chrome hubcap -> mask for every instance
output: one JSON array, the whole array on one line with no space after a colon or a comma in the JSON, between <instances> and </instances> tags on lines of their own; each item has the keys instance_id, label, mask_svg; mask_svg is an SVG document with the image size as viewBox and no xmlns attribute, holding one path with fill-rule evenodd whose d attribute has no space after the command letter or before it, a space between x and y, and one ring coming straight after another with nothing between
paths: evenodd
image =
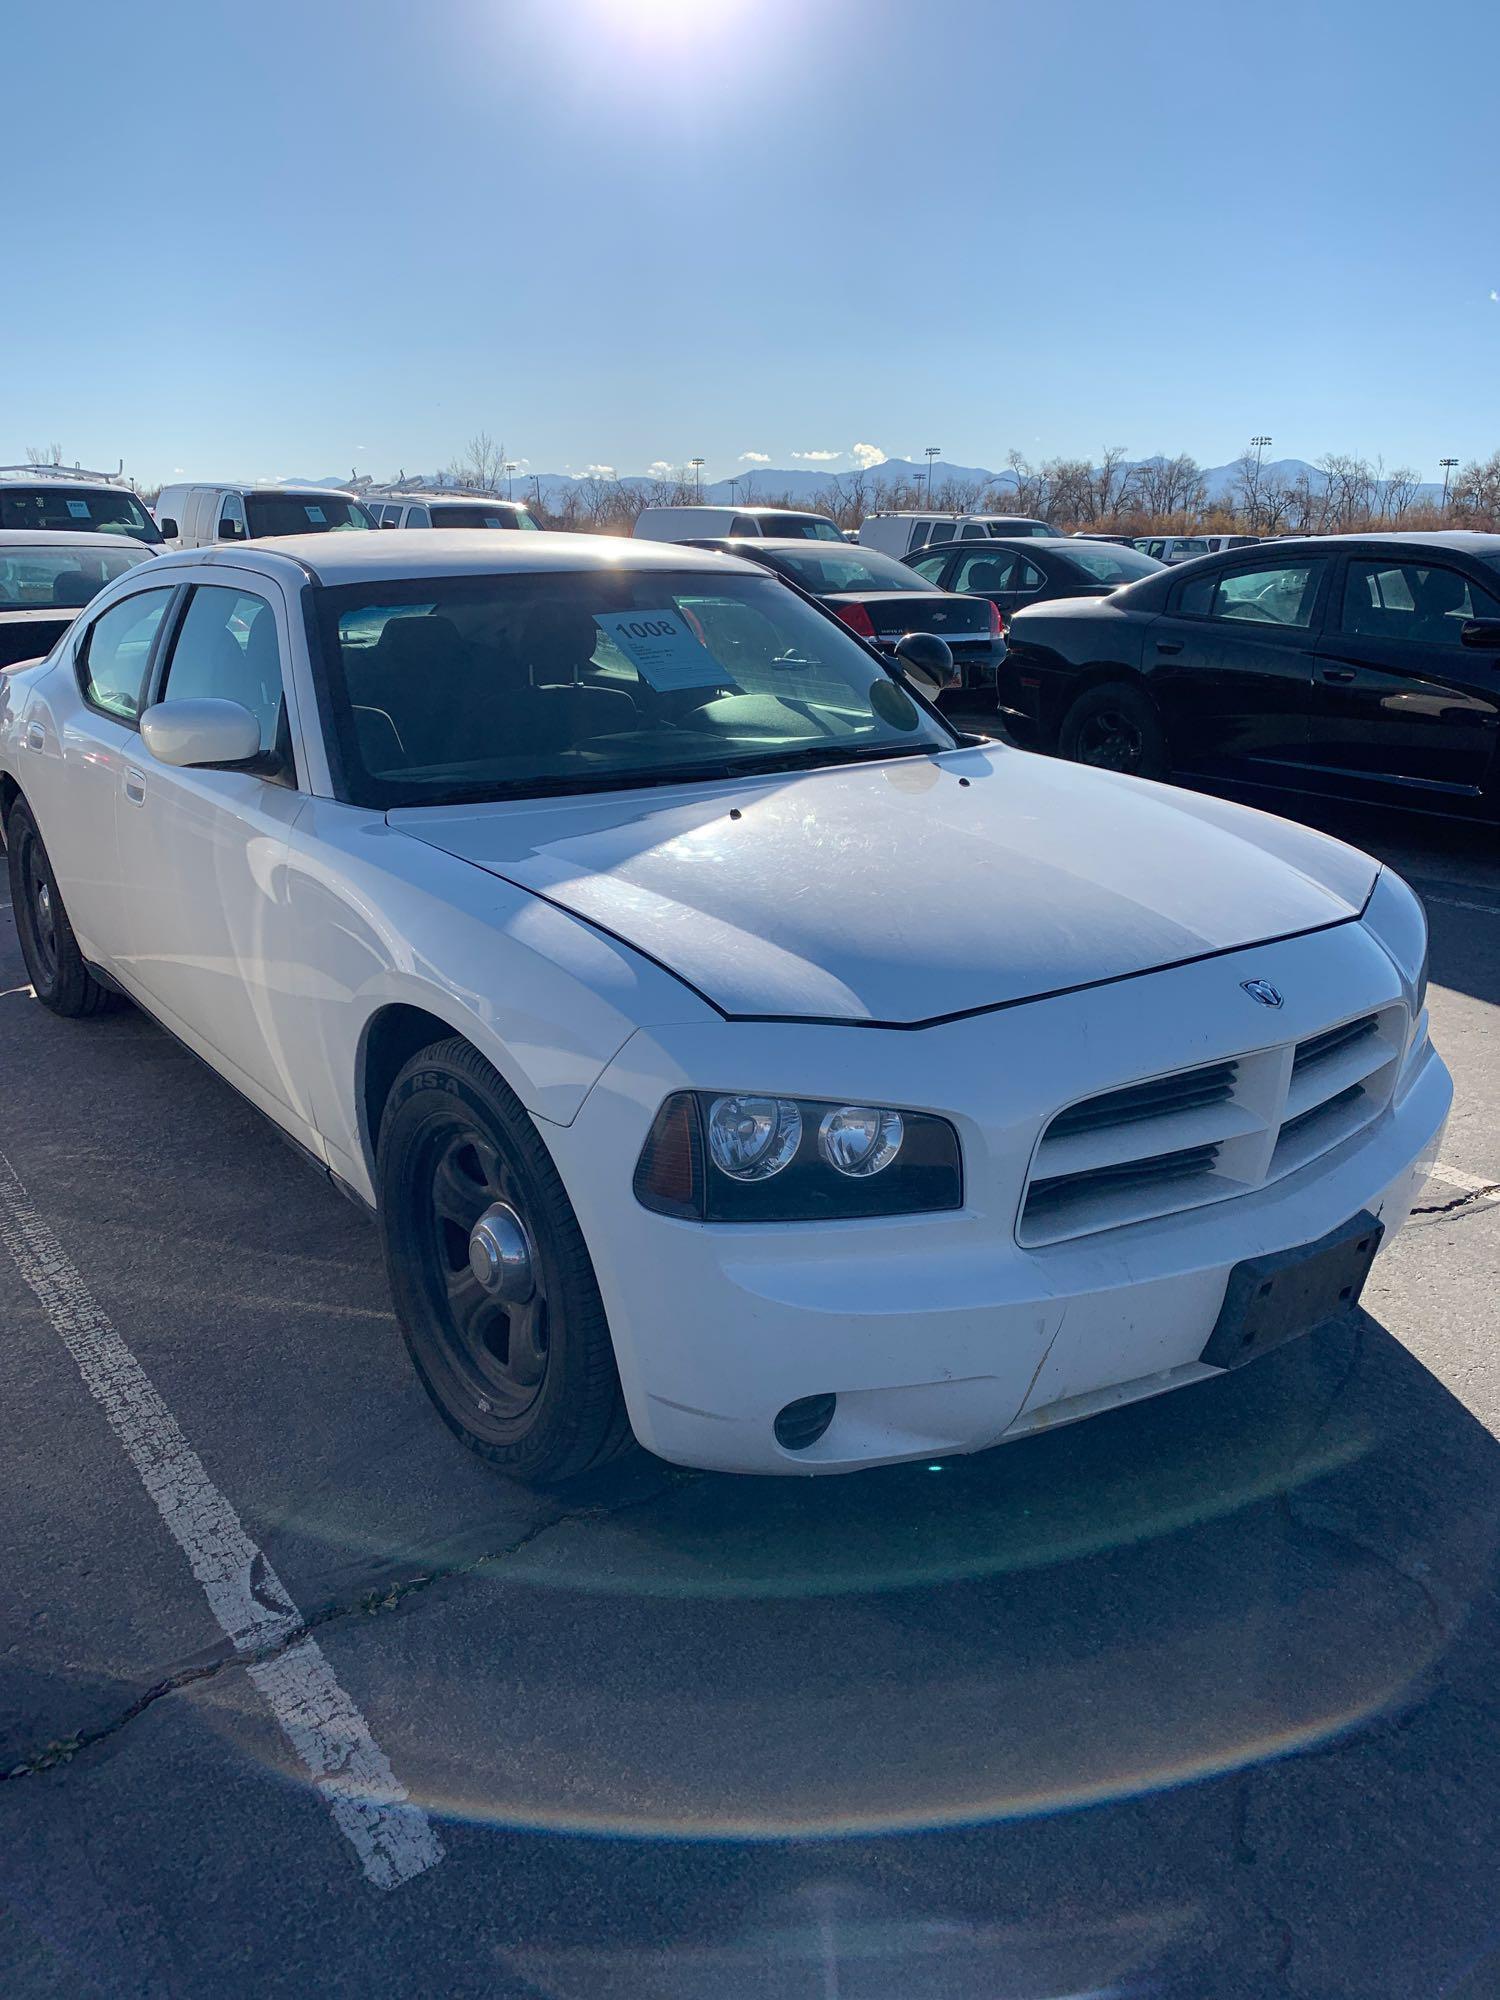
<instances>
[{"instance_id":1,"label":"chrome hubcap","mask_svg":"<svg viewBox=\"0 0 1500 2000\"><path fill-rule=\"evenodd\" d=\"M38 886L37 899L38 912L44 923L50 924L51 918L51 898L49 885L44 882Z\"/></svg>"},{"instance_id":2,"label":"chrome hubcap","mask_svg":"<svg viewBox=\"0 0 1500 2000\"><path fill-rule=\"evenodd\" d=\"M513 1208L499 1201L485 1210L470 1232L468 1251L471 1274L486 1294L508 1305L522 1306L531 1298L535 1288L533 1247L525 1227Z\"/></svg>"}]
</instances>

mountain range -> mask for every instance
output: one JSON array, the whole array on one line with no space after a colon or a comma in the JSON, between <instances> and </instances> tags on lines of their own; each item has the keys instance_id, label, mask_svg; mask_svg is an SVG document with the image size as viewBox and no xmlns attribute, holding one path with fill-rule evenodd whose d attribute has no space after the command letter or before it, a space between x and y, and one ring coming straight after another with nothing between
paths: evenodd
<instances>
[{"instance_id":1,"label":"mountain range","mask_svg":"<svg viewBox=\"0 0 1500 2000\"><path fill-rule=\"evenodd\" d=\"M834 480L853 477L850 468L796 466L789 468L756 467L734 478L704 482L701 500L710 504L750 503L758 496L785 496L807 505ZM934 490L948 480L992 486L1002 492L1016 483L1011 471L955 464L939 459L931 467ZM1289 486L1305 474L1313 492L1322 492L1326 477L1308 462L1296 457L1263 462L1262 483ZM516 498L534 495L539 485L545 503L581 483L585 476L562 473L525 474L514 477L513 490ZM927 463L891 458L868 470L867 492L883 481L927 479ZM1233 498L1239 477L1238 462L1202 469L1210 503ZM651 474L624 474L618 484L639 491L658 483ZM346 487L345 477L330 476L312 480L288 480L284 483ZM1418 499L1437 500L1442 489L1435 481L1418 488ZM422 477L434 487L454 484L449 474L441 473Z\"/></svg>"}]
</instances>

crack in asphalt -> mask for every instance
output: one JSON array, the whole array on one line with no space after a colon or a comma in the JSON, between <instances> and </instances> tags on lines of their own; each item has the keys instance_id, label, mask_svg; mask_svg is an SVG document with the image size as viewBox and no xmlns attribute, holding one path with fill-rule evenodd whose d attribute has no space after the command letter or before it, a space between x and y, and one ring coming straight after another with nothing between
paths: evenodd
<instances>
[{"instance_id":1,"label":"crack in asphalt","mask_svg":"<svg viewBox=\"0 0 1500 2000\"><path fill-rule=\"evenodd\" d=\"M506 1546L454 1563L434 1566L330 1604L304 1618L280 1639L257 1650L232 1650L206 1662L174 1671L148 1688L110 1720L51 1742L0 1773L0 1785L31 1777L72 1762L80 1753L120 1733L164 1698L237 1669L247 1669L276 1658L331 1624L354 1617L383 1615L440 1583L476 1574L494 1563L508 1562L551 1531L588 1520L609 1520L653 1503L691 1480L675 1478L644 1496L613 1506L599 1504L570 1508L537 1523Z\"/></svg>"},{"instance_id":2,"label":"crack in asphalt","mask_svg":"<svg viewBox=\"0 0 1500 2000\"><path fill-rule=\"evenodd\" d=\"M1413 1207L1410 1212L1412 1216L1435 1215L1446 1215L1480 1201L1490 1199L1500 1194L1500 1180L1460 1194L1443 1203Z\"/></svg>"}]
</instances>

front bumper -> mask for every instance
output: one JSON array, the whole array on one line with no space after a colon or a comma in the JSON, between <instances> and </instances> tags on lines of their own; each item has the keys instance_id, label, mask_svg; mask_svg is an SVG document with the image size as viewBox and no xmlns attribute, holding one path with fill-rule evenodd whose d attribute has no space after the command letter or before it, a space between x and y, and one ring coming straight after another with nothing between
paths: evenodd
<instances>
[{"instance_id":1,"label":"front bumper","mask_svg":"<svg viewBox=\"0 0 1500 2000\"><path fill-rule=\"evenodd\" d=\"M1376 1214L1390 1243L1435 1161L1453 1092L1447 1070L1423 1037L1407 1061L1392 1102L1355 1136L1287 1178L1197 1209L1026 1250L1015 1241L1016 1211L1036 1136L1056 1108L1086 1093L1256 1047L1240 979L1272 978L1289 1000L1260 1045L1297 1039L1349 1014L1401 1000L1395 968L1359 924L918 1032L740 1021L637 1034L613 1062L571 1125L548 1134L595 1260L632 1422L646 1447L674 1462L733 1471L808 1474L974 1450L1218 1373L1201 1360L1236 1263L1317 1240L1363 1208ZM965 1149L965 1207L952 1213L845 1223L707 1226L652 1214L632 1202L629 1179L651 1118L669 1090L742 1088L893 1103L952 1117ZM776 1443L773 1420L788 1402L831 1392L839 1399L832 1424L811 1448L791 1453Z\"/></svg>"}]
</instances>

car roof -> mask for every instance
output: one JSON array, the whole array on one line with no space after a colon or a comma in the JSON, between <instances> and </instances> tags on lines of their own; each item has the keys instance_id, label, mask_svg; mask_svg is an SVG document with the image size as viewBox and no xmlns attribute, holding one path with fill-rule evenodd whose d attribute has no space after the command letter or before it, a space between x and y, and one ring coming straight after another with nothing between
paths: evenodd
<instances>
[{"instance_id":1,"label":"car roof","mask_svg":"<svg viewBox=\"0 0 1500 2000\"><path fill-rule=\"evenodd\" d=\"M30 529L0 529L0 548L77 547L81 549L126 547L139 549L154 554L154 546L137 537L97 531Z\"/></svg>"},{"instance_id":2,"label":"car roof","mask_svg":"<svg viewBox=\"0 0 1500 2000\"><path fill-rule=\"evenodd\" d=\"M702 538L717 541L736 550L740 549L809 554L825 554L831 550L862 559L886 554L882 551L844 541L841 535L837 541L830 538L771 536L753 537Z\"/></svg>"},{"instance_id":3,"label":"car roof","mask_svg":"<svg viewBox=\"0 0 1500 2000\"><path fill-rule=\"evenodd\" d=\"M260 558L274 574L287 561L316 582L329 585L467 575L580 572L598 568L744 574L748 566L735 558L675 542L656 542L620 536L557 532L499 535L490 530L414 530L395 535L373 531L258 538L231 544L215 544L154 558L163 565L253 568Z\"/></svg>"},{"instance_id":4,"label":"car roof","mask_svg":"<svg viewBox=\"0 0 1500 2000\"><path fill-rule=\"evenodd\" d=\"M309 484L202 479L185 479L168 482L161 488L161 492L201 490L219 491L264 497L286 496L300 498L342 497L348 499L359 498L352 490Z\"/></svg>"},{"instance_id":5,"label":"car roof","mask_svg":"<svg viewBox=\"0 0 1500 2000\"><path fill-rule=\"evenodd\" d=\"M1017 535L1013 536L987 536L982 538L956 539L927 544L912 552L908 560L938 552L960 554L984 554L987 550L999 548L1026 554L1037 549L1074 553L1070 539L1062 536Z\"/></svg>"}]
</instances>

